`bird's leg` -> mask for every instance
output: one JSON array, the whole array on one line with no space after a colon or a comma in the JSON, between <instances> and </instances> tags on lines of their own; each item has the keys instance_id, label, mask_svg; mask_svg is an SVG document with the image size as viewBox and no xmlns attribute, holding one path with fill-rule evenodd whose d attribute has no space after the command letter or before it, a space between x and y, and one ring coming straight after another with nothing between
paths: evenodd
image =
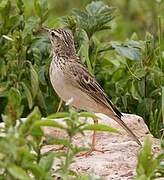
<instances>
[{"instance_id":1,"label":"bird's leg","mask_svg":"<svg viewBox=\"0 0 164 180\"><path fill-rule=\"evenodd\" d=\"M61 108L63 102L61 98L58 106L57 111L58 112L59 112Z\"/></svg>"},{"instance_id":2,"label":"bird's leg","mask_svg":"<svg viewBox=\"0 0 164 180\"><path fill-rule=\"evenodd\" d=\"M89 152L92 153L94 151L95 151L99 152L104 153L104 152L105 151L96 149L95 145L96 147L96 131L94 131L92 137L92 139L91 148ZM98 119L96 118L94 119L92 120L94 120L94 124L98 124Z\"/></svg>"},{"instance_id":3,"label":"bird's leg","mask_svg":"<svg viewBox=\"0 0 164 180\"><path fill-rule=\"evenodd\" d=\"M79 155L77 155L77 157L84 156L89 156L92 152L96 151L97 152L104 153L104 151L102 150L96 149L95 145L96 147L96 131L94 131L92 137L92 141L90 150L86 152ZM98 124L98 119L96 118L94 119L92 120L94 120L94 124Z\"/></svg>"}]
</instances>

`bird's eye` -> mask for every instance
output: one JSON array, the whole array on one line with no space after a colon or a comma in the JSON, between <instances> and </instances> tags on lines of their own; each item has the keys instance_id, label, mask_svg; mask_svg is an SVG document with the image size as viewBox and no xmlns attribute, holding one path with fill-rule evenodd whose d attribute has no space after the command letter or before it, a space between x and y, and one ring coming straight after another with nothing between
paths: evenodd
<instances>
[{"instance_id":1,"label":"bird's eye","mask_svg":"<svg viewBox=\"0 0 164 180\"><path fill-rule=\"evenodd\" d=\"M51 35L53 38L55 35L55 34L52 30Z\"/></svg>"}]
</instances>

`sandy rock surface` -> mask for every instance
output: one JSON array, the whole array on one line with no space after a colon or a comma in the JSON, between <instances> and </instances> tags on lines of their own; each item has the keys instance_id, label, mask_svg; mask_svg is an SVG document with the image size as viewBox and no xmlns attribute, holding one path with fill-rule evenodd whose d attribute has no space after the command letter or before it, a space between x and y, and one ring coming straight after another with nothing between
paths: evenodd
<instances>
[{"instance_id":1,"label":"sandy rock surface","mask_svg":"<svg viewBox=\"0 0 164 180\"><path fill-rule=\"evenodd\" d=\"M98 122L109 125L116 128L120 130L120 134L111 134L105 132L97 133L96 138L97 143L95 148L106 151L104 153L94 152L89 156L76 157L75 161L71 166L74 171L81 173L85 173L92 174L100 176L103 180L132 180L135 174L135 170L137 162L137 156L141 148L119 125L113 120L102 114L96 114L102 119ZM142 118L136 115L124 114L123 120L128 126L137 136L140 140L143 145L144 136L151 135L147 127ZM86 145L86 142L91 142L92 134L91 132L86 132L84 137L80 135L74 138L75 144ZM61 131L46 127L44 130L47 135L55 136L59 137L66 136ZM159 151L159 141L151 136L152 138L154 153ZM53 148L56 148L51 146L46 146L48 147L44 147L43 151L48 151ZM88 119L89 122L92 122L91 119ZM54 162L54 169L56 165Z\"/></svg>"}]
</instances>

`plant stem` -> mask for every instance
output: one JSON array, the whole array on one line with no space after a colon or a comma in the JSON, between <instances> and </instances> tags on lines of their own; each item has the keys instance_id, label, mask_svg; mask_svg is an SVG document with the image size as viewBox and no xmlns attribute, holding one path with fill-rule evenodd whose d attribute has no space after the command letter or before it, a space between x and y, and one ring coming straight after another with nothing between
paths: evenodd
<instances>
[{"instance_id":1,"label":"plant stem","mask_svg":"<svg viewBox=\"0 0 164 180\"><path fill-rule=\"evenodd\" d=\"M62 106L63 101L62 100L61 98L56 112L59 112Z\"/></svg>"},{"instance_id":2,"label":"plant stem","mask_svg":"<svg viewBox=\"0 0 164 180\"><path fill-rule=\"evenodd\" d=\"M162 73L162 45L161 44L162 40L162 36L161 23L161 16L158 16L158 36L159 50L159 55L160 61L161 71ZM161 78L161 80L162 80L162 79ZM161 83L162 85L162 82Z\"/></svg>"},{"instance_id":3,"label":"plant stem","mask_svg":"<svg viewBox=\"0 0 164 180\"><path fill-rule=\"evenodd\" d=\"M127 69L129 70L130 74L138 80L142 80L136 76L131 70L127 62L126 63Z\"/></svg>"},{"instance_id":4,"label":"plant stem","mask_svg":"<svg viewBox=\"0 0 164 180\"><path fill-rule=\"evenodd\" d=\"M161 74L161 80L160 78L161 85L162 86L162 66L163 68L162 59L162 32L161 21L161 17L159 14L158 19L158 37L159 51L159 58L160 62ZM161 87L162 101L162 105L161 103L162 109L162 118L164 124L164 87L162 87ZM159 4L159 10L160 8L160 2Z\"/></svg>"},{"instance_id":5,"label":"plant stem","mask_svg":"<svg viewBox=\"0 0 164 180\"><path fill-rule=\"evenodd\" d=\"M65 162L63 168L63 180L68 180L69 172L69 168L72 161L73 156L72 151L72 150L69 146L67 149ZM70 145L72 142L72 138L70 135L69 140Z\"/></svg>"}]
</instances>

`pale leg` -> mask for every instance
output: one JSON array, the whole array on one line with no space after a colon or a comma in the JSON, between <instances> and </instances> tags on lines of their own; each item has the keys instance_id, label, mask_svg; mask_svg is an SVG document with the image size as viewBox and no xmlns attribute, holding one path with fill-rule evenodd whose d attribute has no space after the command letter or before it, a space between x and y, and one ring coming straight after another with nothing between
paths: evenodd
<instances>
[{"instance_id":1,"label":"pale leg","mask_svg":"<svg viewBox=\"0 0 164 180\"><path fill-rule=\"evenodd\" d=\"M102 150L96 149L95 145L96 147L96 131L94 131L92 137L92 141L90 150L84 153L77 155L77 157L84 156L88 156L94 151L102 153L104 153L104 151ZM98 119L92 119L94 120L94 124L98 124Z\"/></svg>"}]
</instances>

